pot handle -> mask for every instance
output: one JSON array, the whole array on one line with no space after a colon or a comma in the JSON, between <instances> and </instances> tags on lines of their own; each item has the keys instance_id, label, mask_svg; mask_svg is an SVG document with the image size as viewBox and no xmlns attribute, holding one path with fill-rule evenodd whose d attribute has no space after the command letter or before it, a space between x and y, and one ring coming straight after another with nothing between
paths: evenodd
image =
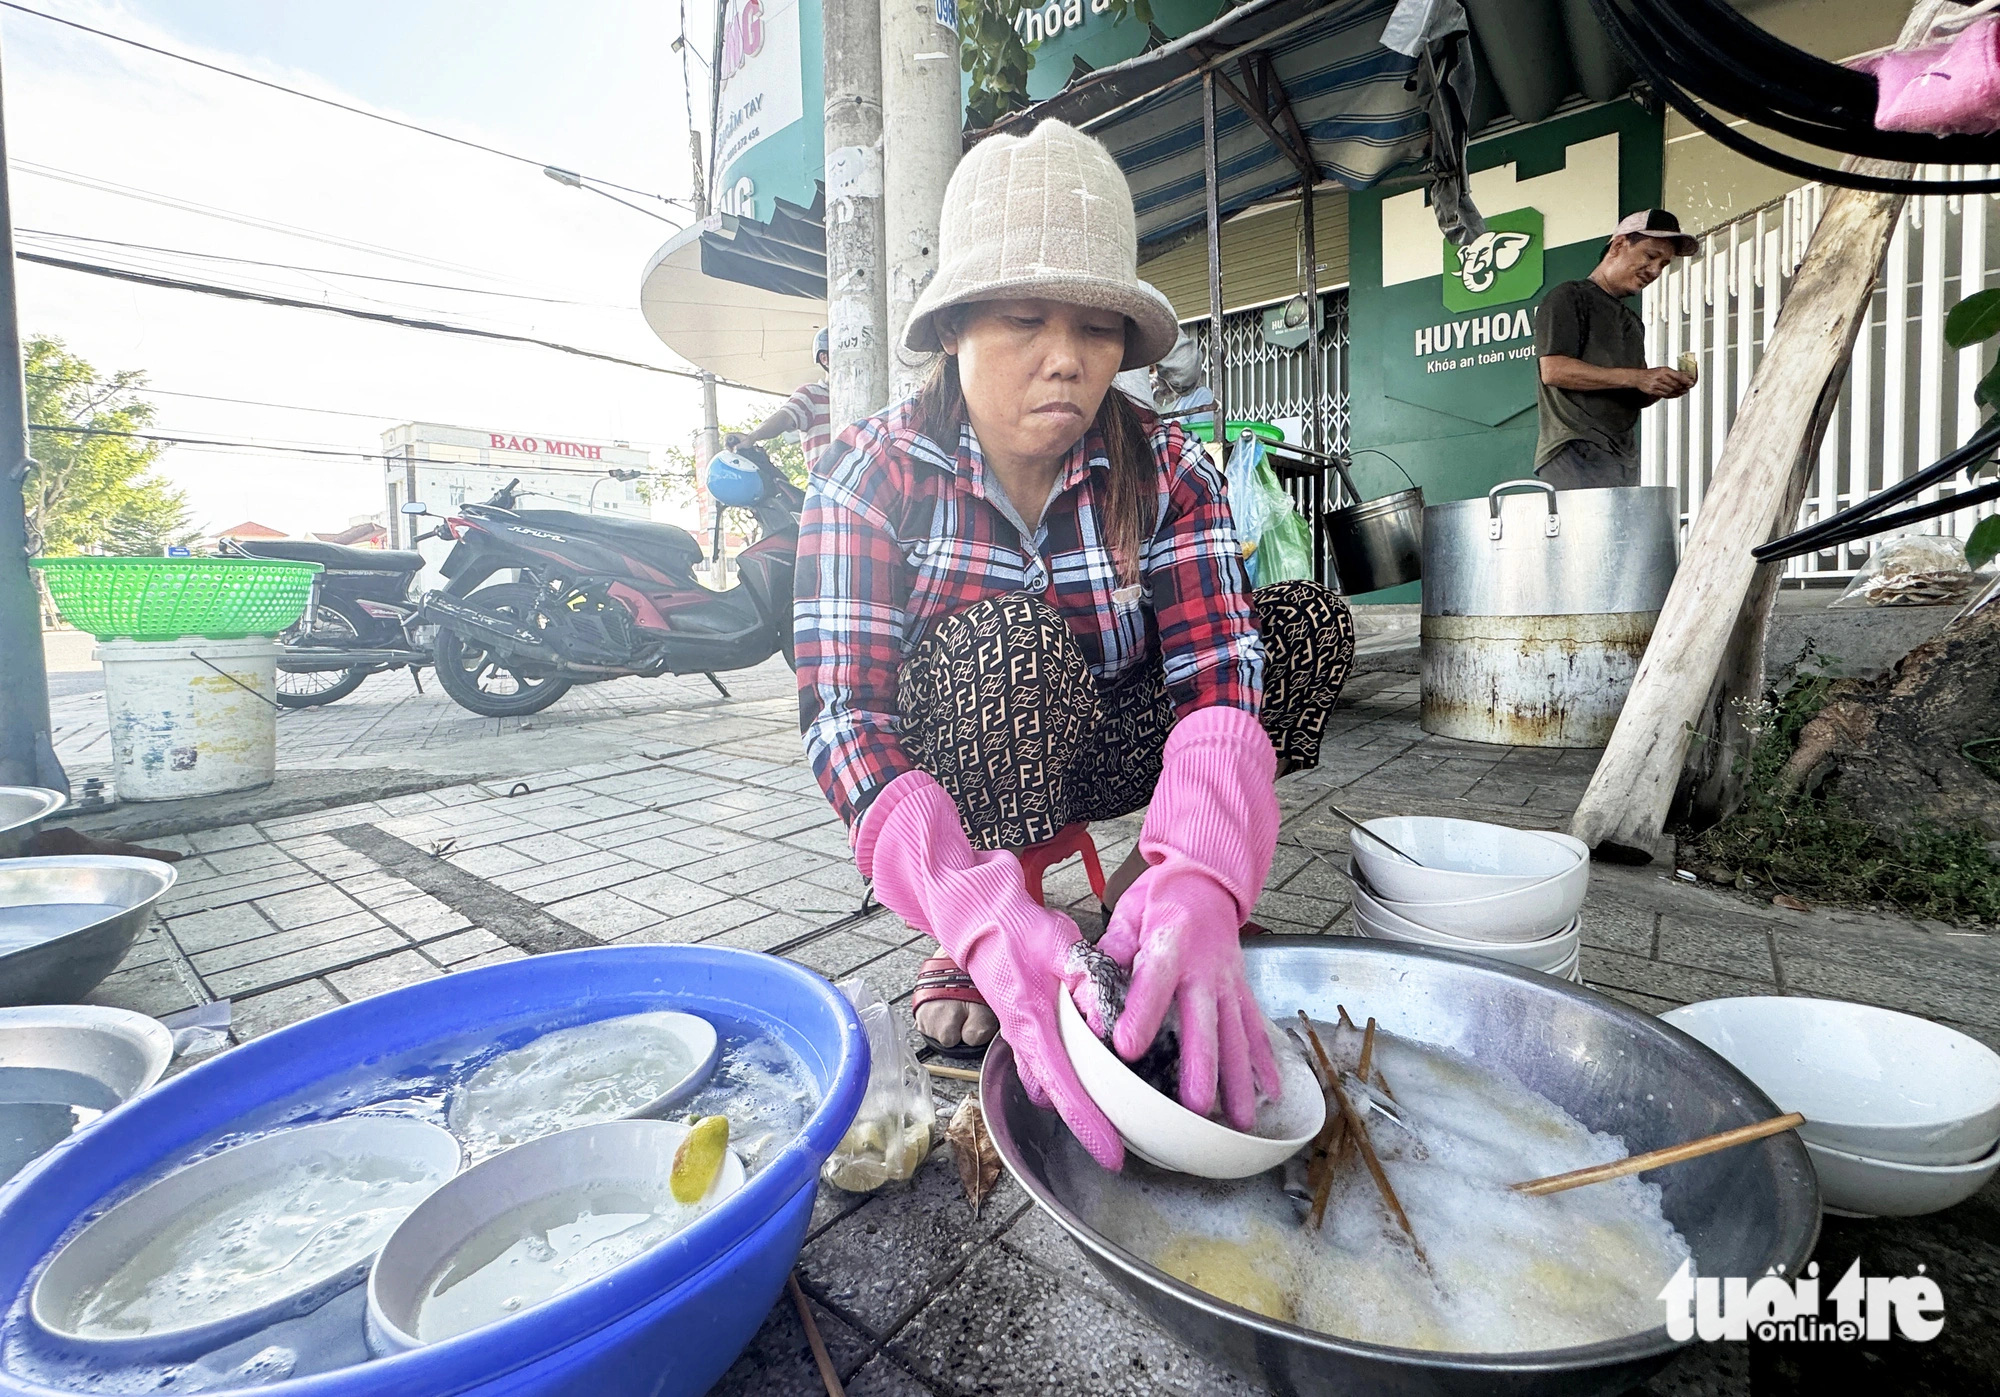
<instances>
[{"instance_id":1,"label":"pot handle","mask_svg":"<svg viewBox=\"0 0 2000 1397\"><path fill-rule=\"evenodd\" d=\"M1559 536L1560 526L1555 486L1538 478L1523 478L1501 482L1488 491L1490 509L1489 540L1498 541L1502 536L1502 524L1500 514L1500 497L1503 492L1520 489L1535 489L1547 492L1547 510L1543 530L1544 537L1553 538Z\"/></svg>"}]
</instances>

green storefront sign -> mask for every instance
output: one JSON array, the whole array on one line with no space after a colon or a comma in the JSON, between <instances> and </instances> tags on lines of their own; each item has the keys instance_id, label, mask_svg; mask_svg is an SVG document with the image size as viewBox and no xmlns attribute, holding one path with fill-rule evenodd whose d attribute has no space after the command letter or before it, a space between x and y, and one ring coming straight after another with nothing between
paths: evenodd
<instances>
[{"instance_id":1,"label":"green storefront sign","mask_svg":"<svg viewBox=\"0 0 2000 1397\"><path fill-rule=\"evenodd\" d=\"M775 198L810 208L824 167L824 115L821 0L722 0L718 7L717 87L712 151L711 199L716 210L761 222L771 220Z\"/></svg>"},{"instance_id":2,"label":"green storefront sign","mask_svg":"<svg viewBox=\"0 0 2000 1397\"><path fill-rule=\"evenodd\" d=\"M1488 234L1461 250L1441 240L1421 186L1368 191L1351 195L1350 385L1357 484L1372 496L1403 485L1393 461L1422 486L1430 504L1479 495L1503 480L1531 475L1537 430L1533 312L1550 288L1589 275L1620 216L1656 204L1661 190L1662 132L1660 119L1623 100L1477 143L1468 152L1474 198L1487 219ZM1369 596L1370 602L1414 601L1415 585Z\"/></svg>"}]
</instances>

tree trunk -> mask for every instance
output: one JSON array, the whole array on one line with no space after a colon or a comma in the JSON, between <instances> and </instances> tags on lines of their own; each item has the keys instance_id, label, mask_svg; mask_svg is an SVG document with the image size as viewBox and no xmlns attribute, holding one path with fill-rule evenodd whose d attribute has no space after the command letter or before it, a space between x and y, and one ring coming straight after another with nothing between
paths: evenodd
<instances>
[{"instance_id":1,"label":"tree trunk","mask_svg":"<svg viewBox=\"0 0 2000 1397\"><path fill-rule=\"evenodd\" d=\"M1893 838L1925 824L1947 831L1978 829L1987 839L2000 838L2000 780L1969 758L1967 745L2000 738L2000 600L1991 602L1954 620L1943 632L1910 652L1886 678L1836 693L1819 715L1802 730L1797 752L1785 775L1797 786L1819 777L1859 817ZM1970 750L2000 755L2000 740Z\"/></svg>"}]
</instances>

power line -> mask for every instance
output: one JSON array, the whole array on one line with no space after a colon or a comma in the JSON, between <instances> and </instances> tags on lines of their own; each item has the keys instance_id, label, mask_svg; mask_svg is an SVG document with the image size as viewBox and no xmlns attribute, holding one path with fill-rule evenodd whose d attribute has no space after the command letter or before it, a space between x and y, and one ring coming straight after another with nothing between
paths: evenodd
<instances>
[{"instance_id":1,"label":"power line","mask_svg":"<svg viewBox=\"0 0 2000 1397\"><path fill-rule=\"evenodd\" d=\"M248 258L29 228L16 228L16 235L156 253L202 260L285 270L309 274L338 276L398 285L552 304L628 311L634 307L600 302L591 302L384 276L359 272Z\"/></svg>"},{"instance_id":2,"label":"power line","mask_svg":"<svg viewBox=\"0 0 2000 1397\"><path fill-rule=\"evenodd\" d=\"M0 6L155 54L282 93L546 171L562 167L336 100L304 91L131 38L7 0L0 0ZM664 203L686 205L687 201L596 177L576 175L580 179Z\"/></svg>"},{"instance_id":3,"label":"power line","mask_svg":"<svg viewBox=\"0 0 2000 1397\"><path fill-rule=\"evenodd\" d=\"M76 436L130 439L201 448L221 448L245 454L287 454L350 459L365 462L383 462L398 465L410 463L410 458L388 452L243 441L232 441L167 433L153 433L53 424L30 423L30 430ZM515 472L538 475L565 474L594 478L604 477L607 472L552 465L526 464L513 468ZM478 470L501 474L509 474L509 467L467 462L442 461L416 457L415 464L442 470Z\"/></svg>"},{"instance_id":4,"label":"power line","mask_svg":"<svg viewBox=\"0 0 2000 1397\"><path fill-rule=\"evenodd\" d=\"M404 328L538 346L589 359L695 381L703 379L701 372L670 368L535 337L409 317L169 277L17 250L16 259L163 289L181 290L283 307L328 313ZM717 377L718 385L755 393L763 390Z\"/></svg>"},{"instance_id":5,"label":"power line","mask_svg":"<svg viewBox=\"0 0 2000 1397\"><path fill-rule=\"evenodd\" d=\"M71 184L266 231L276 232L331 246L382 256L393 260L524 285L522 278L362 241L181 198L30 161L15 158L9 162L12 169Z\"/></svg>"}]
</instances>

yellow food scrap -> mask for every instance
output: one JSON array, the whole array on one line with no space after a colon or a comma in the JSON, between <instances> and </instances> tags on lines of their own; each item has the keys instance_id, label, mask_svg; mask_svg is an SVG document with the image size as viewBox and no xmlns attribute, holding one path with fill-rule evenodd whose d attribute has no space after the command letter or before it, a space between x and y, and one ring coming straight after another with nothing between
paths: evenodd
<instances>
[{"instance_id":1,"label":"yellow food scrap","mask_svg":"<svg viewBox=\"0 0 2000 1397\"><path fill-rule=\"evenodd\" d=\"M726 1117L718 1115L704 1118L693 1126L676 1151L670 1173L670 1190L675 1200L683 1204L696 1204L706 1195L720 1171L729 1139L729 1124Z\"/></svg>"},{"instance_id":2,"label":"yellow food scrap","mask_svg":"<svg viewBox=\"0 0 2000 1397\"><path fill-rule=\"evenodd\" d=\"M1166 1273L1213 1296L1272 1319L1289 1322L1294 1318L1292 1305L1280 1284L1258 1268L1258 1255L1243 1243L1213 1237L1181 1236L1171 1241L1154 1263Z\"/></svg>"}]
</instances>

